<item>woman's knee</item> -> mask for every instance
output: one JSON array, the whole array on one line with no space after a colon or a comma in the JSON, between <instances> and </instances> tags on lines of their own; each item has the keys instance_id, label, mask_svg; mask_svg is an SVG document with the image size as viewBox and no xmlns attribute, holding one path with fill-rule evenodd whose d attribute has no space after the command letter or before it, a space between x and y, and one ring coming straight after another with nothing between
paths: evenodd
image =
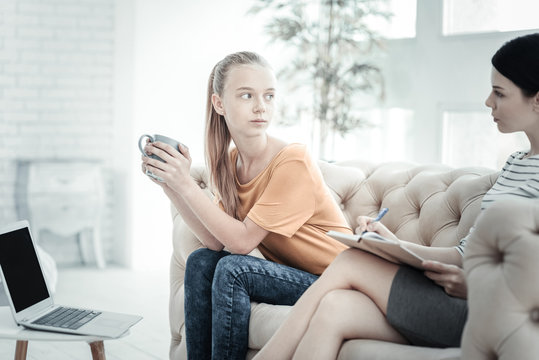
<instances>
[{"instance_id":1,"label":"woman's knee","mask_svg":"<svg viewBox=\"0 0 539 360\"><path fill-rule=\"evenodd\" d=\"M319 304L311 321L311 326L319 327L327 329L338 325L341 316L347 316L348 310L342 306L342 302L343 290L333 290L324 295Z\"/></svg>"}]
</instances>

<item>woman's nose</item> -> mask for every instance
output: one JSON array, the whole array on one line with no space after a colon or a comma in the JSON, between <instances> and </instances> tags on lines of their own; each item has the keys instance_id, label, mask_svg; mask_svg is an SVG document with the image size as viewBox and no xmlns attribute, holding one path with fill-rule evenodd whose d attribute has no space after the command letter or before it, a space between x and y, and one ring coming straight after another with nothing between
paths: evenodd
<instances>
[{"instance_id":1,"label":"woman's nose","mask_svg":"<svg viewBox=\"0 0 539 360\"><path fill-rule=\"evenodd\" d=\"M487 97L485 101L485 105L490 108L494 108L494 104L492 100L492 93L490 93L488 97Z\"/></svg>"}]
</instances>

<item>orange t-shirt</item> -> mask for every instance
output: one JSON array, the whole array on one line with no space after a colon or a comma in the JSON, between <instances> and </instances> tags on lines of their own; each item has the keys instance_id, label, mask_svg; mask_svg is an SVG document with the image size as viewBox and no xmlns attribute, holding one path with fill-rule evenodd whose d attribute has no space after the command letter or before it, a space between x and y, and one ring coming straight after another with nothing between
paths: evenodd
<instances>
[{"instance_id":1,"label":"orange t-shirt","mask_svg":"<svg viewBox=\"0 0 539 360\"><path fill-rule=\"evenodd\" d=\"M283 148L260 174L246 184L240 184L236 174L236 184L242 207L240 213L242 221L246 216L258 225L270 232L258 246L262 254L269 260L319 275L340 252L348 247L326 235L326 231L333 230L348 233L352 231L325 184L320 171L308 154L305 146L300 144L290 144ZM231 151L232 163L236 164L238 154L236 148Z\"/></svg>"}]
</instances>

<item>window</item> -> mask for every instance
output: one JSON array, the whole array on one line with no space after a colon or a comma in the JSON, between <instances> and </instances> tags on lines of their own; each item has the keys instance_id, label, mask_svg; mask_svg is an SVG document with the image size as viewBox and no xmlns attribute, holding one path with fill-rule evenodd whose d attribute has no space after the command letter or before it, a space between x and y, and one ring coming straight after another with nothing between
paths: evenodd
<instances>
[{"instance_id":1,"label":"window","mask_svg":"<svg viewBox=\"0 0 539 360\"><path fill-rule=\"evenodd\" d=\"M481 0L444 0L443 19L443 35L450 35L487 32L522 30L539 28L539 22L536 15L539 14L539 1L535 0L491 0L487 1Z\"/></svg>"},{"instance_id":2,"label":"window","mask_svg":"<svg viewBox=\"0 0 539 360\"><path fill-rule=\"evenodd\" d=\"M529 143L524 133L521 132L517 133L503 134L498 131L488 111L448 111L443 113L443 123L442 162L454 167L469 166L481 166L493 169L501 169L509 155L517 150L525 150L529 149Z\"/></svg>"},{"instance_id":3,"label":"window","mask_svg":"<svg viewBox=\"0 0 539 360\"><path fill-rule=\"evenodd\" d=\"M366 121L366 125L342 137L335 135L332 140L333 144L333 150L332 159L341 160L348 160L359 159L376 163L390 161L409 161L410 158L408 153L409 139L407 136L407 131L413 118L413 111L401 108L393 108L381 109L372 109L364 112L364 117Z\"/></svg>"},{"instance_id":4,"label":"window","mask_svg":"<svg viewBox=\"0 0 539 360\"><path fill-rule=\"evenodd\" d=\"M416 6L417 8L416 0L387 0L387 10L392 13L391 18L385 21L377 17L370 18L369 27L370 27L378 32L383 36L390 39L407 38L412 38L416 36Z\"/></svg>"}]
</instances>

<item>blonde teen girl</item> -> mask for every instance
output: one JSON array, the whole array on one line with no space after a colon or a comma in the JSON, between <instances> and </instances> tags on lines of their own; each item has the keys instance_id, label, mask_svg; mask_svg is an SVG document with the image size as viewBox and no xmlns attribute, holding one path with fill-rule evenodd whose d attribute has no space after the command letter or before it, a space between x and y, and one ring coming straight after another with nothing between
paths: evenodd
<instances>
[{"instance_id":1,"label":"blonde teen girl","mask_svg":"<svg viewBox=\"0 0 539 360\"><path fill-rule=\"evenodd\" d=\"M324 183L320 172L303 145L286 143L265 133L273 118L277 85L273 72L265 60L255 53L241 52L227 56L216 65L210 75L208 86L206 130L206 157L216 201L212 202L190 176L191 158L187 147L180 145L179 150L159 142L147 144L145 150L147 154L157 154L165 163L143 156L142 171L149 170L164 181L151 180L162 187L193 232L208 247L193 252L187 260L185 275L185 323L188 359L245 359L248 346L248 331L251 301L292 305L345 247L325 234L329 230L352 232ZM267 260L245 255L255 248L259 249Z\"/></svg>"}]
</instances>

